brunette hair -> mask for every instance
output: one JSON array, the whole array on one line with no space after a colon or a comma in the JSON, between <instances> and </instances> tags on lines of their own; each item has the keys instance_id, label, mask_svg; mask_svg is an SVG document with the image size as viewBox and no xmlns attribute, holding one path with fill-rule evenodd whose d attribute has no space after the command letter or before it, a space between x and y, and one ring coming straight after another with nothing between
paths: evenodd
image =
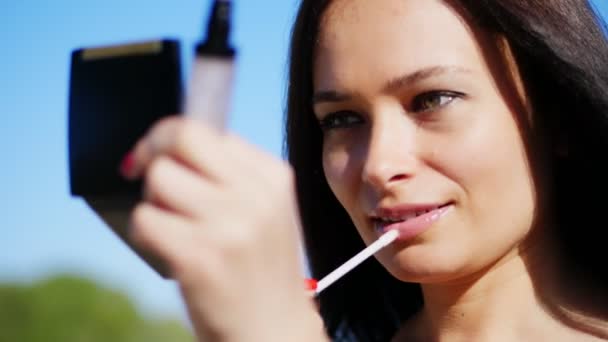
<instances>
[{"instance_id":1,"label":"brunette hair","mask_svg":"<svg viewBox=\"0 0 608 342\"><path fill-rule=\"evenodd\" d=\"M607 256L602 238L606 224L599 217L605 210L603 200L608 192L608 165L605 154L608 150L608 46L604 35L606 27L588 2L584 0L454 0L449 3L458 6L477 27L504 37L510 46L521 74L534 112L549 133L547 138L565 143L566 153L546 157L553 174L553 202L558 225L554 230L573 267L602 286L608 285L608 273L604 265ZM313 276L320 278L365 247L350 219L329 188L322 169L322 132L312 110L314 56L322 17L329 4L330 0L302 0L292 33L285 132L287 157L295 170L297 191L310 267ZM402 282L392 277L373 257L320 295L320 310L330 336L335 340L386 341L395 333L401 323L422 308L420 285Z\"/></svg>"}]
</instances>

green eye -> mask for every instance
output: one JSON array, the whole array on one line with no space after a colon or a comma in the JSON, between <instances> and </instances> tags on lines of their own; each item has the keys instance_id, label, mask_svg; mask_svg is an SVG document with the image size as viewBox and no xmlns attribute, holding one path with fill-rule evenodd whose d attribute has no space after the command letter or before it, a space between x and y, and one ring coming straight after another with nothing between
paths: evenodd
<instances>
[{"instance_id":1,"label":"green eye","mask_svg":"<svg viewBox=\"0 0 608 342\"><path fill-rule=\"evenodd\" d=\"M330 113L324 118L319 121L321 129L325 131L335 129L347 128L356 125L363 123L363 120L360 115L355 112L349 111L338 111L340 112Z\"/></svg>"},{"instance_id":2,"label":"green eye","mask_svg":"<svg viewBox=\"0 0 608 342\"><path fill-rule=\"evenodd\" d=\"M412 111L417 112L423 112L432 111L443 107L449 104L457 98L463 95L460 93L445 91L434 91L419 95L413 100L412 107Z\"/></svg>"}]
</instances>

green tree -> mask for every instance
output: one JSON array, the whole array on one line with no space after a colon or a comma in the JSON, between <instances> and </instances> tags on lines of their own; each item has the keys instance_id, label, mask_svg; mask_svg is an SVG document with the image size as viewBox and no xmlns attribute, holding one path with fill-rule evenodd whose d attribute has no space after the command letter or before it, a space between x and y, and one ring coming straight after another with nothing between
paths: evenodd
<instances>
[{"instance_id":1,"label":"green tree","mask_svg":"<svg viewBox=\"0 0 608 342\"><path fill-rule=\"evenodd\" d=\"M101 287L88 280L73 276L61 275L31 285L7 284L0 284L0 342L144 342L168 341L181 342L192 342L194 337L176 320L147 320L141 316L127 297L121 293Z\"/></svg>"}]
</instances>

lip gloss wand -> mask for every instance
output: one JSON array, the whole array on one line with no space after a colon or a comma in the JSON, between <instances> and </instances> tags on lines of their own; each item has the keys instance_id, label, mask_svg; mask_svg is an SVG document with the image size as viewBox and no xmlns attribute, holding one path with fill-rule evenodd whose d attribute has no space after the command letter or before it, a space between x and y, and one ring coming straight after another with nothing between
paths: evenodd
<instances>
[{"instance_id":1,"label":"lip gloss wand","mask_svg":"<svg viewBox=\"0 0 608 342\"><path fill-rule=\"evenodd\" d=\"M396 240L399 235L398 230L390 230L382 235L374 242L350 259L333 271L319 281L312 279L307 279L306 284L309 290L314 290L316 297L324 290L371 256L373 255Z\"/></svg>"}]
</instances>

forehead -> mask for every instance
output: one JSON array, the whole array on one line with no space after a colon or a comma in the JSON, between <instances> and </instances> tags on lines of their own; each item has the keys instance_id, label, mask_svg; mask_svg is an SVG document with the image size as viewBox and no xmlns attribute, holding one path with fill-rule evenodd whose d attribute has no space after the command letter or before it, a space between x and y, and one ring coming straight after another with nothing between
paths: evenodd
<instances>
[{"instance_id":1,"label":"forehead","mask_svg":"<svg viewBox=\"0 0 608 342\"><path fill-rule=\"evenodd\" d=\"M457 66L473 70L479 69L482 61L480 49L474 34L459 12L444 1L435 0L335 0L329 7L322 18L318 42L315 55L315 88L335 88L358 84L364 76L368 82L371 75L378 80L394 77L395 73L406 74L427 67L442 65Z\"/></svg>"}]
</instances>

